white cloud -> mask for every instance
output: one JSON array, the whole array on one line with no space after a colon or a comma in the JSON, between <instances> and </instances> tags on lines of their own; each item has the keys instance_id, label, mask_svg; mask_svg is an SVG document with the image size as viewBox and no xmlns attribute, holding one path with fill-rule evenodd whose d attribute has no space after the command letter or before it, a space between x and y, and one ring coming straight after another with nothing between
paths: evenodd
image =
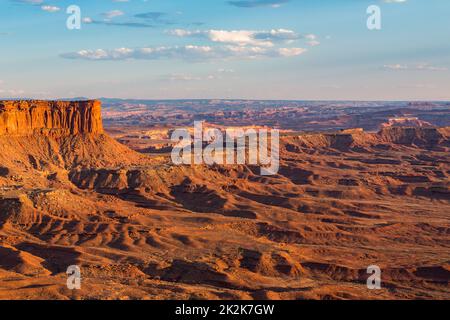
<instances>
[{"instance_id":1,"label":"white cloud","mask_svg":"<svg viewBox=\"0 0 450 320\"><path fill-rule=\"evenodd\" d=\"M409 68L405 65L397 64L391 64L389 65L384 65L383 68L391 70L405 70Z\"/></svg>"},{"instance_id":2,"label":"white cloud","mask_svg":"<svg viewBox=\"0 0 450 320\"><path fill-rule=\"evenodd\" d=\"M166 81L178 82L179 81L184 81L188 82L193 81L198 81L203 80L203 78L199 76L195 76L187 74L171 74L167 75L161 76L161 80Z\"/></svg>"},{"instance_id":3,"label":"white cloud","mask_svg":"<svg viewBox=\"0 0 450 320\"><path fill-rule=\"evenodd\" d=\"M233 73L236 71L233 69L229 69L221 68L216 71L219 73Z\"/></svg>"},{"instance_id":4,"label":"white cloud","mask_svg":"<svg viewBox=\"0 0 450 320\"><path fill-rule=\"evenodd\" d=\"M422 64L417 64L415 67L416 70L421 70L438 71L446 71L449 69L445 67L440 67L431 65L427 63L420 63Z\"/></svg>"},{"instance_id":5,"label":"white cloud","mask_svg":"<svg viewBox=\"0 0 450 320\"><path fill-rule=\"evenodd\" d=\"M241 45L245 45L268 46L274 45L269 41L259 40L254 38L254 35L252 31L236 31L214 30L208 31L208 36L211 41L216 42L227 43Z\"/></svg>"},{"instance_id":6,"label":"white cloud","mask_svg":"<svg viewBox=\"0 0 450 320\"><path fill-rule=\"evenodd\" d=\"M216 60L221 60L235 58L249 59L262 58L292 57L300 55L306 51L306 49L300 48L272 48L252 46L251 47L235 46L221 46L217 47L205 46L188 45L184 46L138 48L134 49L128 48L121 48L109 50L102 49L92 50L84 50L63 54L61 56L68 59L101 60L131 60L129 59L142 60L171 59L179 59L195 61Z\"/></svg>"},{"instance_id":7,"label":"white cloud","mask_svg":"<svg viewBox=\"0 0 450 320\"><path fill-rule=\"evenodd\" d=\"M194 30L194 31L182 29L177 29L169 31L169 33L175 36L182 37L202 37L211 40L212 42L225 43L242 46L258 46L271 47L275 45L275 42L291 42L302 38L302 36L291 30L281 29L274 29L267 31L243 30L217 30L213 29L207 30Z\"/></svg>"},{"instance_id":8,"label":"white cloud","mask_svg":"<svg viewBox=\"0 0 450 320\"><path fill-rule=\"evenodd\" d=\"M108 19L112 19L116 17L123 16L125 13L123 11L119 10L113 10L103 13L103 17L104 16Z\"/></svg>"},{"instance_id":9,"label":"white cloud","mask_svg":"<svg viewBox=\"0 0 450 320\"><path fill-rule=\"evenodd\" d=\"M297 56L307 51L305 50L307 49L299 48L282 48L278 49L279 56L290 57Z\"/></svg>"},{"instance_id":10,"label":"white cloud","mask_svg":"<svg viewBox=\"0 0 450 320\"><path fill-rule=\"evenodd\" d=\"M55 12L60 11L60 8L56 6L44 5L40 7L42 8L41 9L48 12Z\"/></svg>"},{"instance_id":11,"label":"white cloud","mask_svg":"<svg viewBox=\"0 0 450 320\"><path fill-rule=\"evenodd\" d=\"M436 71L446 71L449 69L445 67L439 67L431 65L428 63L420 63L418 64L411 65L401 64L392 64L384 65L383 68L389 70L397 70L395 71L404 70L415 70Z\"/></svg>"}]
</instances>

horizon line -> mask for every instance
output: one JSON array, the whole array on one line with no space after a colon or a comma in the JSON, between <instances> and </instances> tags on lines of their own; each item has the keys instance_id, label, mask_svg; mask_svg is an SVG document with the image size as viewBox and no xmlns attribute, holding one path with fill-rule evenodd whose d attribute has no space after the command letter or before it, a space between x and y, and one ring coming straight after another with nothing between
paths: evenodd
<instances>
[{"instance_id":1,"label":"horizon line","mask_svg":"<svg viewBox=\"0 0 450 320\"><path fill-rule=\"evenodd\" d=\"M128 100L147 101L204 101L208 100L231 101L262 101L285 102L394 102L398 103L401 102L446 103L450 103L450 99L384 99L268 99L236 98L119 98L105 97L93 98L85 97L63 98L50 98L46 99L40 98L0 98L0 101L72 101L113 100L120 100L124 101Z\"/></svg>"}]
</instances>

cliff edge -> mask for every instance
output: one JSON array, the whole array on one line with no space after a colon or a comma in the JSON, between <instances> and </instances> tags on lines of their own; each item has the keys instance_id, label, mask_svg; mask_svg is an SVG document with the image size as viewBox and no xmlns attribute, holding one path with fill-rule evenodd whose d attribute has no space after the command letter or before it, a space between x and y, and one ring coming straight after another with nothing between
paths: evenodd
<instances>
[{"instance_id":1,"label":"cliff edge","mask_svg":"<svg viewBox=\"0 0 450 320\"><path fill-rule=\"evenodd\" d=\"M28 186L46 186L54 181L47 181L46 175L52 176L59 171L60 177L68 176L67 170L77 167L103 168L151 164L151 160L146 156L138 153L121 144L104 133L101 114L101 102L96 100L82 101L43 101L39 100L5 101L0 101L0 190L2 185L18 184Z\"/></svg>"},{"instance_id":2,"label":"cliff edge","mask_svg":"<svg viewBox=\"0 0 450 320\"><path fill-rule=\"evenodd\" d=\"M17 101L0 101L0 135L28 135L36 133L55 132L72 135L81 133L94 134L99 134L103 133L103 128L101 114L101 102L97 100L79 101L63 101L19 100Z\"/></svg>"}]
</instances>

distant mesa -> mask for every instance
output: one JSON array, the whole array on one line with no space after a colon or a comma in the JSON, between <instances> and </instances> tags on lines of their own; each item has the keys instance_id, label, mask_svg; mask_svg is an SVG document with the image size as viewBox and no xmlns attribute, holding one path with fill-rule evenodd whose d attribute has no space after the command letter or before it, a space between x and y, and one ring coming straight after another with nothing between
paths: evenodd
<instances>
[{"instance_id":1,"label":"distant mesa","mask_svg":"<svg viewBox=\"0 0 450 320\"><path fill-rule=\"evenodd\" d=\"M103 133L103 128L101 114L101 102L97 100L77 101L54 101L32 100L15 100L0 101L0 135L28 135L36 133L56 132L58 134L98 134Z\"/></svg>"},{"instance_id":2,"label":"distant mesa","mask_svg":"<svg viewBox=\"0 0 450 320\"><path fill-rule=\"evenodd\" d=\"M16 177L21 184L36 184L40 176L37 172L45 171L45 175L49 181L54 181L58 176L59 170L80 166L97 167L103 168L130 165L144 165L151 162L145 156L129 149L104 133L101 112L101 102L96 100L76 101L46 101L38 100L0 101L0 188L3 179Z\"/></svg>"},{"instance_id":3,"label":"distant mesa","mask_svg":"<svg viewBox=\"0 0 450 320\"><path fill-rule=\"evenodd\" d=\"M434 126L430 123L426 121L421 120L417 117L395 117L393 118L389 118L387 122L382 124L382 128L389 127L399 127L403 126L414 127L432 127Z\"/></svg>"}]
</instances>

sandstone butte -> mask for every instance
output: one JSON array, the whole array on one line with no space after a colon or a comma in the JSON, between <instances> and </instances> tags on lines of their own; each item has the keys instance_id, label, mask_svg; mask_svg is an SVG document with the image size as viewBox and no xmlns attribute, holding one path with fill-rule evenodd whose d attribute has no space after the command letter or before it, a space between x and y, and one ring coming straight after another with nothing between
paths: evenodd
<instances>
[{"instance_id":1,"label":"sandstone butte","mask_svg":"<svg viewBox=\"0 0 450 320\"><path fill-rule=\"evenodd\" d=\"M36 133L57 132L63 134L98 134L103 133L103 128L101 114L101 102L97 100L79 101L50 101L36 100L18 101L11 100L9 101L0 101L0 135L28 135Z\"/></svg>"}]
</instances>

